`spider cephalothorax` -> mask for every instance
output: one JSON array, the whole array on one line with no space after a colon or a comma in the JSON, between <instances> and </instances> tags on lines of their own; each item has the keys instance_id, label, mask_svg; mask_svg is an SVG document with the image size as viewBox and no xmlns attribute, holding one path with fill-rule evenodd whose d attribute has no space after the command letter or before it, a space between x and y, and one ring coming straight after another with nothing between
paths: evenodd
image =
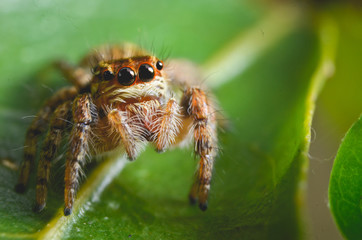
<instances>
[{"instance_id":1,"label":"spider cephalothorax","mask_svg":"<svg viewBox=\"0 0 362 240\"><path fill-rule=\"evenodd\" d=\"M162 152L168 148L188 139L193 139L196 154L200 157L199 167L189 196L192 203L199 199L199 205L202 210L206 210L214 159L216 155L217 143L216 121L214 107L204 90L200 88L198 76L190 74L198 71L190 64L183 65L179 63L181 71L170 71L161 60L132 45L123 45L115 47L103 48L88 55L81 63L79 67L74 67L64 62L58 62L56 66L62 71L64 75L74 86L65 88L60 90L46 102L31 125L27 132L25 143L24 158L16 190L20 193L24 191L29 178L30 171L35 162L36 146L39 136L48 129L40 154L38 166L35 210L40 211L46 206L47 186L50 174L50 167L65 131L70 129L69 146L66 157L65 182L65 204L64 215L70 215L77 190L80 168L85 163L86 154L94 156L107 152L119 152L118 149L124 149L129 159L134 160L147 142L152 143L158 152ZM191 73L182 72L186 70Z\"/></svg>"}]
</instances>

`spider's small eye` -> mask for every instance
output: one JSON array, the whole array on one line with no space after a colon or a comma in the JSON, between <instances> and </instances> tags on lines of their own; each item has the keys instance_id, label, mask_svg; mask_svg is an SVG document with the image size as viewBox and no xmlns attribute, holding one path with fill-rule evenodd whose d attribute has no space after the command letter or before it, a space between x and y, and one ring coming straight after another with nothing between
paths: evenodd
<instances>
[{"instance_id":1,"label":"spider's small eye","mask_svg":"<svg viewBox=\"0 0 362 240\"><path fill-rule=\"evenodd\" d=\"M153 80L154 76L154 71L153 67L148 64L142 64L139 68L139 78L144 82L148 82L152 80Z\"/></svg>"},{"instance_id":2,"label":"spider's small eye","mask_svg":"<svg viewBox=\"0 0 362 240\"><path fill-rule=\"evenodd\" d=\"M96 66L91 69L92 74L97 75L100 73L99 68L100 67Z\"/></svg>"},{"instance_id":3,"label":"spider's small eye","mask_svg":"<svg viewBox=\"0 0 362 240\"><path fill-rule=\"evenodd\" d=\"M97 70L97 66L93 67L91 70L92 74L96 74Z\"/></svg>"},{"instance_id":4,"label":"spider's small eye","mask_svg":"<svg viewBox=\"0 0 362 240\"><path fill-rule=\"evenodd\" d=\"M158 61L156 64L156 68L159 70L162 70L163 69L163 65L162 61Z\"/></svg>"},{"instance_id":5,"label":"spider's small eye","mask_svg":"<svg viewBox=\"0 0 362 240\"><path fill-rule=\"evenodd\" d=\"M112 80L114 77L114 75L111 71L107 70L103 72L103 79L107 81Z\"/></svg>"},{"instance_id":6,"label":"spider's small eye","mask_svg":"<svg viewBox=\"0 0 362 240\"><path fill-rule=\"evenodd\" d=\"M118 73L118 82L121 84L125 86L129 86L133 84L135 80L135 72L130 68L126 67L121 69L120 69Z\"/></svg>"}]
</instances>

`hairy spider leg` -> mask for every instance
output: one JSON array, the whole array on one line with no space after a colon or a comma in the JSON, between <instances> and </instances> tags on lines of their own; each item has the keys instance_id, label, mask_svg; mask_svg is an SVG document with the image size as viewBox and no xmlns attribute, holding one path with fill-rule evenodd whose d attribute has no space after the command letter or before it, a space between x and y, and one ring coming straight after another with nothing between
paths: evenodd
<instances>
[{"instance_id":1,"label":"hairy spider leg","mask_svg":"<svg viewBox=\"0 0 362 240\"><path fill-rule=\"evenodd\" d=\"M171 98L167 103L165 109L163 110L164 112L160 120L160 128L159 128L157 137L156 142L156 151L158 152L162 152L166 150L169 146L173 144L181 126L181 122L180 118L181 114L181 108L174 98Z\"/></svg>"},{"instance_id":2,"label":"hairy spider leg","mask_svg":"<svg viewBox=\"0 0 362 240\"><path fill-rule=\"evenodd\" d=\"M72 87L66 87L56 92L45 104L38 113L37 116L33 121L27 131L25 140L24 157L21 167L18 182L14 189L18 192L21 193L25 192L26 188L29 178L29 176L33 168L36 156L36 150L39 137L43 132L47 129L49 121L53 112L58 106L66 101L73 99L77 94L76 88Z\"/></svg>"},{"instance_id":3,"label":"hairy spider leg","mask_svg":"<svg viewBox=\"0 0 362 240\"><path fill-rule=\"evenodd\" d=\"M54 64L57 69L62 73L64 77L74 85L78 89L82 89L87 86L90 82L92 78L92 74L90 70L88 68L78 67L72 65L67 62L63 61L56 61Z\"/></svg>"},{"instance_id":4,"label":"hairy spider leg","mask_svg":"<svg viewBox=\"0 0 362 240\"><path fill-rule=\"evenodd\" d=\"M126 120L126 116L127 112L125 111L121 111L117 109L114 109L109 112L107 116L109 121L112 126L112 130L113 129L119 133L122 142L129 159L134 160L137 156L137 145L135 137L130 126Z\"/></svg>"},{"instance_id":5,"label":"hairy spider leg","mask_svg":"<svg viewBox=\"0 0 362 240\"><path fill-rule=\"evenodd\" d=\"M186 111L185 114L193 118L193 124L195 152L200 158L198 169L195 175L195 181L190 190L189 197L191 203L195 203L197 198L199 199L199 208L204 211L207 209L207 203L212 175L213 165L217 152L217 136L216 121L213 107L210 101L207 97L204 91L199 88L194 87L186 89L186 90L182 99L182 105Z\"/></svg>"},{"instance_id":6,"label":"hairy spider leg","mask_svg":"<svg viewBox=\"0 0 362 240\"><path fill-rule=\"evenodd\" d=\"M88 143L91 129L90 125L92 122L92 106L93 104L91 100L90 94L82 94L76 98L73 102L72 111L72 115L74 124L71 131L70 138L70 142L69 149L67 153L66 161L65 180L65 192L64 190L65 202L64 215L67 216L71 214L72 209L78 187L78 182L79 172L82 166L85 162L85 158L88 147Z\"/></svg>"},{"instance_id":7,"label":"hairy spider leg","mask_svg":"<svg viewBox=\"0 0 362 240\"><path fill-rule=\"evenodd\" d=\"M47 191L47 187L49 179L50 174L51 162L54 158L57 152L57 150L61 142L65 130L69 124L71 109L71 100L58 106L51 118L49 130L43 144L41 153L38 165L37 177L36 188L36 203L33 211L39 212L46 206Z\"/></svg>"}]
</instances>

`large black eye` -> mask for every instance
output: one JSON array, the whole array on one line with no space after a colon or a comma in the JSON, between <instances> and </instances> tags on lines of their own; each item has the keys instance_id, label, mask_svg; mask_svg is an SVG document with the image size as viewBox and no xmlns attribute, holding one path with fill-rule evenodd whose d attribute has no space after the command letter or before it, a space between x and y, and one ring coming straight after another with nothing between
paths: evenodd
<instances>
[{"instance_id":1,"label":"large black eye","mask_svg":"<svg viewBox=\"0 0 362 240\"><path fill-rule=\"evenodd\" d=\"M163 63L160 61L159 60L156 64L156 68L159 70L162 70L163 66Z\"/></svg>"},{"instance_id":2,"label":"large black eye","mask_svg":"<svg viewBox=\"0 0 362 240\"><path fill-rule=\"evenodd\" d=\"M107 81L112 80L114 78L114 74L108 70L107 70L103 72L103 79Z\"/></svg>"},{"instance_id":3,"label":"large black eye","mask_svg":"<svg viewBox=\"0 0 362 240\"><path fill-rule=\"evenodd\" d=\"M118 73L118 82L123 85L125 86L129 86L133 84L135 80L135 72L130 68L126 67L121 69L120 70Z\"/></svg>"},{"instance_id":4,"label":"large black eye","mask_svg":"<svg viewBox=\"0 0 362 240\"><path fill-rule=\"evenodd\" d=\"M148 82L152 80L153 80L154 76L154 69L148 64L142 64L139 68L139 78L144 82Z\"/></svg>"}]
</instances>

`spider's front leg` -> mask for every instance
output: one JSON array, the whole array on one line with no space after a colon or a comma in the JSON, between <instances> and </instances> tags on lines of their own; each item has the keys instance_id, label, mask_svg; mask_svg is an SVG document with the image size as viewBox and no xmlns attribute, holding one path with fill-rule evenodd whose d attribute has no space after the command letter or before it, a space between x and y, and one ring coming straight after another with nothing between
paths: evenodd
<instances>
[{"instance_id":1,"label":"spider's front leg","mask_svg":"<svg viewBox=\"0 0 362 240\"><path fill-rule=\"evenodd\" d=\"M129 159L132 161L136 159L138 152L137 140L134 132L131 127L128 123L127 119L127 112L125 111L121 111L117 109L114 109L109 112L107 116L110 123L112 127L119 135Z\"/></svg>"},{"instance_id":2,"label":"spider's front leg","mask_svg":"<svg viewBox=\"0 0 362 240\"><path fill-rule=\"evenodd\" d=\"M189 196L191 203L195 203L197 198L199 199L199 206L202 211L207 210L207 203L212 175L213 165L217 152L217 128L214 108L210 100L206 95L204 91L197 87L187 88L181 102L185 111L184 115L191 117L193 120L193 132L194 136L195 152L200 158L198 169L195 175L195 181L191 189Z\"/></svg>"},{"instance_id":3,"label":"spider's front leg","mask_svg":"<svg viewBox=\"0 0 362 240\"><path fill-rule=\"evenodd\" d=\"M173 97L167 102L165 109L161 110L163 113L161 118L160 119L160 123L157 136L156 143L156 151L159 152L163 152L168 147L172 144L173 144L181 126L181 122L180 118L181 114L181 108Z\"/></svg>"},{"instance_id":4,"label":"spider's front leg","mask_svg":"<svg viewBox=\"0 0 362 240\"><path fill-rule=\"evenodd\" d=\"M76 98L73 103L73 113L72 111L74 125L71 132L69 149L67 155L66 161L65 182L65 202L64 215L66 216L71 214L72 209L74 201L78 187L78 183L79 171L83 164L85 160L85 156L88 149L88 141L89 141L92 119L91 107L92 103L91 98L89 94L83 94Z\"/></svg>"}]
</instances>

